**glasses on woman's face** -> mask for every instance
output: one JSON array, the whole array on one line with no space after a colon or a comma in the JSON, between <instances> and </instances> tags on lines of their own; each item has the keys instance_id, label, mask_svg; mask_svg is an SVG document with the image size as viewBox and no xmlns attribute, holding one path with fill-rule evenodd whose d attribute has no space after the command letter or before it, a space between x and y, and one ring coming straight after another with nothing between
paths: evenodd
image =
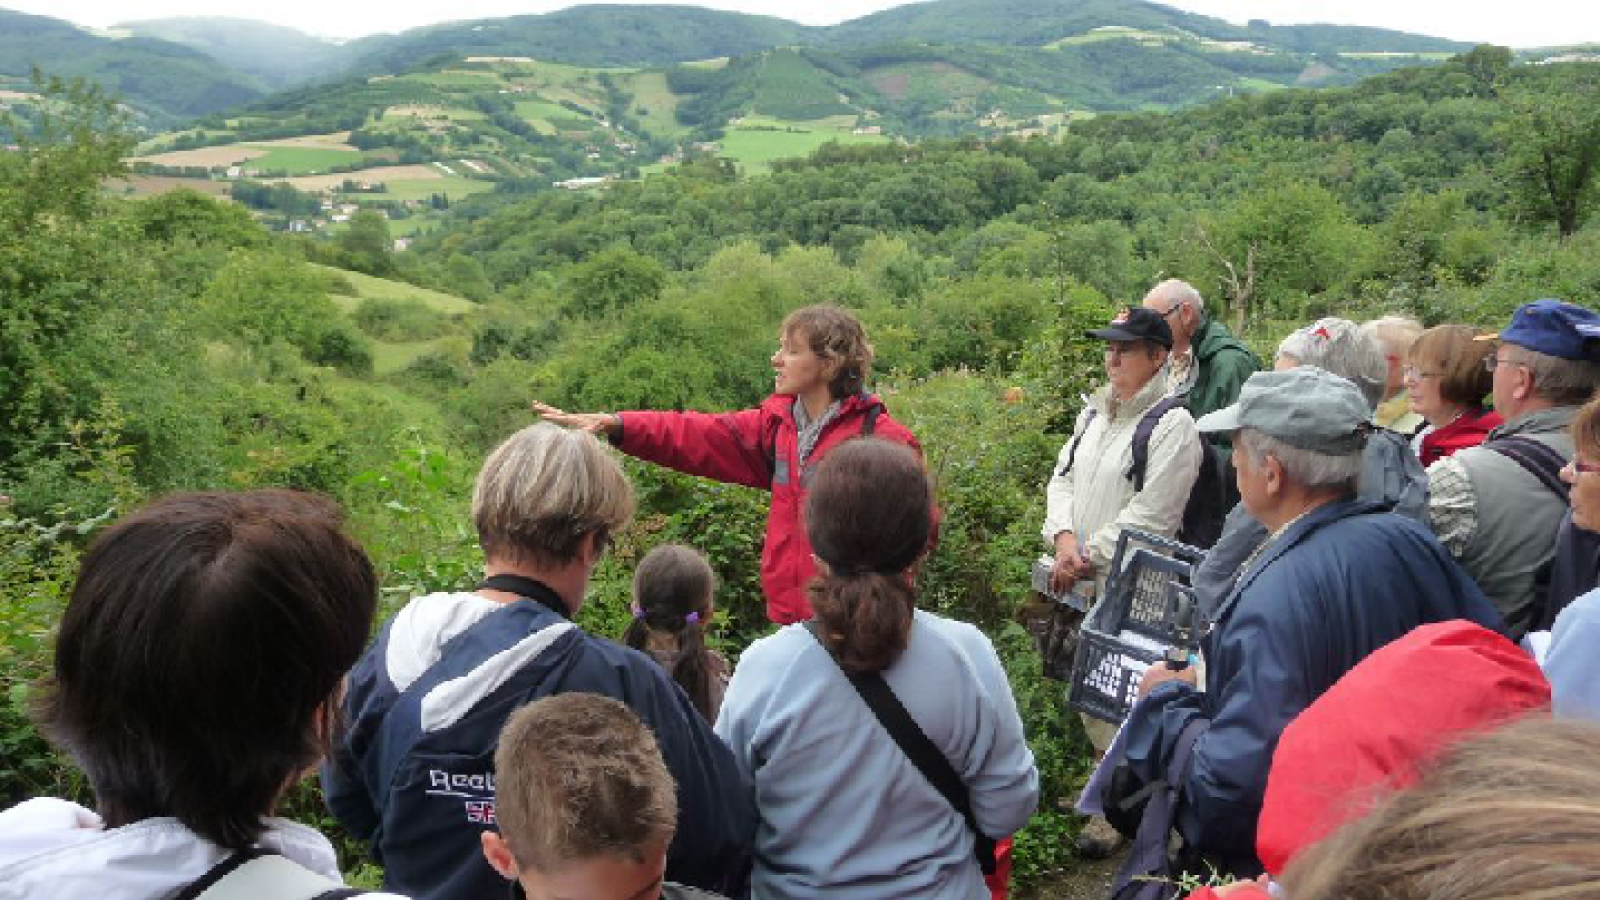
<instances>
[{"instance_id":1,"label":"glasses on woman's face","mask_svg":"<svg viewBox=\"0 0 1600 900\"><path fill-rule=\"evenodd\" d=\"M1594 463L1586 462L1575 456L1567 463L1567 468L1571 469L1575 475L1594 474L1600 474L1600 463Z\"/></svg>"},{"instance_id":2,"label":"glasses on woman's face","mask_svg":"<svg viewBox=\"0 0 1600 900\"><path fill-rule=\"evenodd\" d=\"M1496 353L1485 357L1483 363L1484 370L1493 373L1497 368L1516 365L1521 365L1510 359L1502 359Z\"/></svg>"},{"instance_id":3,"label":"glasses on woman's face","mask_svg":"<svg viewBox=\"0 0 1600 900\"><path fill-rule=\"evenodd\" d=\"M1401 371L1402 379L1406 381L1420 382L1422 379L1439 377L1444 373L1423 371L1413 366L1406 366Z\"/></svg>"}]
</instances>

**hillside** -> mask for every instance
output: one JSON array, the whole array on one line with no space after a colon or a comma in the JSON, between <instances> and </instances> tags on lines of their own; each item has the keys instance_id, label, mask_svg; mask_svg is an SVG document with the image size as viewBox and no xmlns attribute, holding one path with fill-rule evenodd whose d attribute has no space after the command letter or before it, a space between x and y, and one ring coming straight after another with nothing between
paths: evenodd
<instances>
[{"instance_id":1,"label":"hillside","mask_svg":"<svg viewBox=\"0 0 1600 900\"><path fill-rule=\"evenodd\" d=\"M582 66L652 66L708 58L738 55L806 41L814 30L782 19L683 6L657 5L576 6L545 14L459 22L413 29L396 36L381 35L352 42L348 47L360 70L399 72L436 57L499 56L525 56Z\"/></svg>"},{"instance_id":2,"label":"hillside","mask_svg":"<svg viewBox=\"0 0 1600 900\"><path fill-rule=\"evenodd\" d=\"M98 83L132 107L141 125L152 128L166 128L177 122L246 104L262 96L266 91L245 74L220 65L204 53L167 41L145 37L116 38L97 35L61 20L0 10L0 86L13 90L24 89L35 66L52 76L84 78Z\"/></svg>"},{"instance_id":3,"label":"hillside","mask_svg":"<svg viewBox=\"0 0 1600 900\"><path fill-rule=\"evenodd\" d=\"M131 22L114 26L113 33L161 40L186 46L251 77L267 89L278 90L314 80L339 70L348 64L349 56L338 44L306 34L296 29L248 20L220 17L192 17Z\"/></svg>"}]
</instances>

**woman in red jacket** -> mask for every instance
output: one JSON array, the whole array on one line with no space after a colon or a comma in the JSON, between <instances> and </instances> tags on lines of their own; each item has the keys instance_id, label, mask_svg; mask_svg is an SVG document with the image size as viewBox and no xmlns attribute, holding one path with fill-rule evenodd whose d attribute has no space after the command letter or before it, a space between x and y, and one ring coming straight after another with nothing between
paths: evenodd
<instances>
[{"instance_id":1,"label":"woman in red jacket","mask_svg":"<svg viewBox=\"0 0 1600 900\"><path fill-rule=\"evenodd\" d=\"M1483 443L1489 432L1503 422L1500 414L1484 409L1483 401L1492 386L1492 375L1484 366L1484 360L1495 352L1493 343L1477 339L1478 331L1466 325L1442 325L1424 331L1412 345L1402 377L1410 396L1412 409L1426 419L1428 424L1420 433L1414 444L1425 467L1460 450Z\"/></svg>"},{"instance_id":2,"label":"woman in red jacket","mask_svg":"<svg viewBox=\"0 0 1600 900\"><path fill-rule=\"evenodd\" d=\"M726 413L628 411L619 413L567 413L536 401L532 408L551 422L604 435L624 453L686 473L768 490L772 493L761 566L769 620L786 625L812 617L804 588L814 573L814 562L801 520L807 472L836 445L866 433L907 445L921 454L916 437L887 414L880 399L863 391L874 354L858 319L841 308L819 304L792 312L781 325L778 348L771 360L775 373L774 393L756 408Z\"/></svg>"}]
</instances>

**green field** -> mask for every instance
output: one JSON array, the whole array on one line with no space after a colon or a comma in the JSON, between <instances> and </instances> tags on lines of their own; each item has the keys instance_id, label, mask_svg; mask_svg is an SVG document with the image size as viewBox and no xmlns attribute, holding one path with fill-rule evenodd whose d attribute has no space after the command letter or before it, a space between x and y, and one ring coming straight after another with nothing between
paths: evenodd
<instances>
[{"instance_id":1,"label":"green field","mask_svg":"<svg viewBox=\"0 0 1600 900\"><path fill-rule=\"evenodd\" d=\"M846 131L824 130L771 131L737 128L728 130L722 143L723 149L721 155L735 160L749 175L768 171L773 160L806 156L831 140L846 144L884 143L890 139L881 135L856 135Z\"/></svg>"},{"instance_id":2,"label":"green field","mask_svg":"<svg viewBox=\"0 0 1600 900\"><path fill-rule=\"evenodd\" d=\"M475 193L481 193L493 190L494 185L490 182L457 176L447 176L435 179L400 180L387 182L386 197L401 200L423 200L436 193L443 193L453 201Z\"/></svg>"},{"instance_id":3,"label":"green field","mask_svg":"<svg viewBox=\"0 0 1600 900\"><path fill-rule=\"evenodd\" d=\"M516 101L514 105L516 116L534 124L543 123L555 130L568 130L591 127L595 123L592 119L561 105L541 100Z\"/></svg>"},{"instance_id":4,"label":"green field","mask_svg":"<svg viewBox=\"0 0 1600 900\"><path fill-rule=\"evenodd\" d=\"M675 134L688 130L676 120L674 114L680 99L669 87L664 72L639 72L624 83L624 89L631 90L633 97L631 111L641 122L646 129L657 134Z\"/></svg>"},{"instance_id":5,"label":"green field","mask_svg":"<svg viewBox=\"0 0 1600 900\"><path fill-rule=\"evenodd\" d=\"M475 304L463 298L401 282L370 276L360 273L312 263L315 268L344 278L356 291L356 296L351 297L340 294L331 295L332 299L346 312L353 311L364 299L395 300L407 300L420 302L440 312L454 314L469 312L476 308Z\"/></svg>"},{"instance_id":6,"label":"green field","mask_svg":"<svg viewBox=\"0 0 1600 900\"><path fill-rule=\"evenodd\" d=\"M360 163L365 159L362 151L349 151L326 149L246 144L242 146L266 151L266 155L253 158L242 164L245 168L251 168L263 171L282 171L294 176L326 172L336 166Z\"/></svg>"},{"instance_id":7,"label":"green field","mask_svg":"<svg viewBox=\"0 0 1600 900\"><path fill-rule=\"evenodd\" d=\"M417 82L447 89L473 89L496 88L504 84L504 80L494 72L483 71L446 70L441 72L415 73L400 76L400 80Z\"/></svg>"},{"instance_id":8,"label":"green field","mask_svg":"<svg viewBox=\"0 0 1600 900\"><path fill-rule=\"evenodd\" d=\"M752 109L764 114L789 120L804 120L852 112L851 108L841 101L837 89L831 85L825 73L792 50L781 49L770 52L764 57Z\"/></svg>"},{"instance_id":9,"label":"green field","mask_svg":"<svg viewBox=\"0 0 1600 900\"><path fill-rule=\"evenodd\" d=\"M378 341L373 341L374 374L381 376L393 374L404 370L419 358L440 348L450 338L437 338L428 340L411 342L389 343Z\"/></svg>"}]
</instances>

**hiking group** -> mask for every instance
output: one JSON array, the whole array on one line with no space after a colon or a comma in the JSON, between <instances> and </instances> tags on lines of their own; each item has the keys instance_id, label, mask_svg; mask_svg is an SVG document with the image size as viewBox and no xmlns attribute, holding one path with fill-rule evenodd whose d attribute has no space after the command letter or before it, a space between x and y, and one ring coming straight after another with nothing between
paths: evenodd
<instances>
[{"instance_id":1,"label":"hiking group","mask_svg":"<svg viewBox=\"0 0 1600 900\"><path fill-rule=\"evenodd\" d=\"M0 813L0 897L114 900L328 900L364 893L344 886L334 846L319 832L276 815L290 787L318 771L330 813L383 867L383 898L601 900L710 897L1004 897L1013 836L1034 816L1041 780L999 654L978 628L918 608L917 573L937 546L941 512L916 439L867 389L873 354L860 323L845 310L822 305L792 312L780 329L772 397L739 412L570 413L535 402L540 418L492 450L476 479L470 511L486 564L474 590L419 595L376 628L378 577L331 501L290 490L170 495L120 519L89 546L56 638L52 672L30 697L34 720L85 773L96 807L36 797ZM1104 342L1106 383L1086 401L1044 487L1049 593L1087 607L1105 597L1119 540L1136 530L1206 549L1190 580L1204 622L1196 665L1151 664L1121 727L1084 719L1101 763L1085 808L1121 811L1084 827L1080 851L1105 855L1138 833L1119 897L1173 897L1180 875L1222 875L1192 896L1425 897L1600 896L1600 659L1600 314L1544 299L1520 307L1498 335L1390 318L1363 325L1326 317L1288 335L1267 372L1184 282L1164 282L1089 338ZM633 490L612 449L647 462L771 492L760 572L773 631L729 663L705 642L716 613L714 571L692 546L657 546L638 565L628 633L615 643L575 624L592 572L634 513Z\"/></svg>"}]
</instances>

